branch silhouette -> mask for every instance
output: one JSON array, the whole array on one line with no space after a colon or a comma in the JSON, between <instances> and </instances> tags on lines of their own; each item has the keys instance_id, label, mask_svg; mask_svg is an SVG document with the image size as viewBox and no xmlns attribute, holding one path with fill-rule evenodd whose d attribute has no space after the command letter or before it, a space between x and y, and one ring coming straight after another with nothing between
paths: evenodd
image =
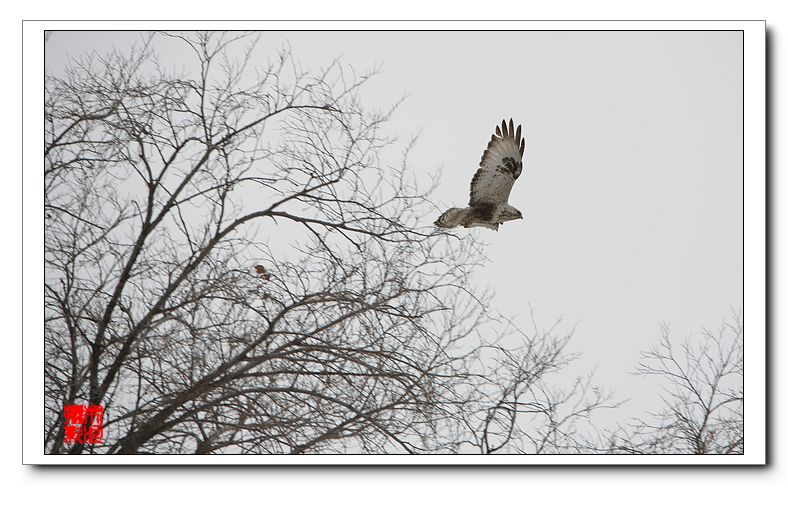
<instances>
[{"instance_id":1,"label":"branch silhouette","mask_svg":"<svg viewBox=\"0 0 788 505\"><path fill-rule=\"evenodd\" d=\"M576 421L610 402L583 378L570 390L553 390L546 380L573 359L564 349L571 332L557 337L558 328L524 333L487 308L492 294L474 290L468 276L484 259L482 245L472 237L459 238L427 224L435 210L422 179L407 163L407 146L398 166L387 162L398 141L384 132L393 110L378 112L365 107L361 92L377 71L360 74L336 61L317 71L303 71L287 45L258 69L254 34L209 33L151 34L132 52L91 53L74 61L60 76L45 76L45 337L46 449L48 453L99 454L532 452L575 450ZM106 407L104 446L63 445L63 404L98 403ZM189 72L170 71L153 49L159 37L190 50Z\"/></svg>"}]
</instances>

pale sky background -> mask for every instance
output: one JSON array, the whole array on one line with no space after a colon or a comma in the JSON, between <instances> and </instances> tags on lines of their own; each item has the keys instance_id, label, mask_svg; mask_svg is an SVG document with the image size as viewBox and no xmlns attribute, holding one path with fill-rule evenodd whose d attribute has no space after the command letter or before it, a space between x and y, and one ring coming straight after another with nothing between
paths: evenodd
<instances>
[{"instance_id":1,"label":"pale sky background","mask_svg":"<svg viewBox=\"0 0 788 505\"><path fill-rule=\"evenodd\" d=\"M523 172L508 201L523 212L525 220L505 224L498 233L487 230L467 231L487 241L488 266L475 275L476 286L495 288L494 307L529 329L528 303L534 307L540 326L550 326L558 316L578 325L570 348L584 355L566 376L596 367L596 384L614 390L618 399L632 399L612 420L621 420L658 405L657 390L645 380L631 375L641 352L657 342L660 322L668 322L679 339L706 327L715 328L742 305L742 35L738 32L270 32L262 34L257 53L261 63L287 40L304 69L319 69L336 57L362 71L380 63L383 71L361 91L365 102L383 108L409 93L387 128L404 136L421 133L410 159L411 166L426 173L442 170L443 180L434 197L443 207L467 205L469 183L493 129L505 117L523 125L527 141ZM90 50L126 49L141 36L135 32L56 32L45 48L49 71L56 74L66 60ZM158 39L157 46L165 60L185 64L188 53L174 41Z\"/></svg>"}]
</instances>

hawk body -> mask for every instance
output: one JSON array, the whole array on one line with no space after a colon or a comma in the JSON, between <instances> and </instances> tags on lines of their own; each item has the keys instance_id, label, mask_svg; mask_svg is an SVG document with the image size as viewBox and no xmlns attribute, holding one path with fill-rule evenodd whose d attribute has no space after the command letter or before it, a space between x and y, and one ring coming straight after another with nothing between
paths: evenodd
<instances>
[{"instance_id":1,"label":"hawk body","mask_svg":"<svg viewBox=\"0 0 788 505\"><path fill-rule=\"evenodd\" d=\"M511 118L507 126L505 119L492 136L482 156L479 168L471 180L469 205L465 208L452 208L442 214L435 222L436 227L449 228L462 225L467 228L477 226L496 230L505 221L522 218L520 211L508 204L508 199L515 182L522 172L522 159L525 148L525 139L522 135L522 125L518 126L516 132Z\"/></svg>"}]
</instances>

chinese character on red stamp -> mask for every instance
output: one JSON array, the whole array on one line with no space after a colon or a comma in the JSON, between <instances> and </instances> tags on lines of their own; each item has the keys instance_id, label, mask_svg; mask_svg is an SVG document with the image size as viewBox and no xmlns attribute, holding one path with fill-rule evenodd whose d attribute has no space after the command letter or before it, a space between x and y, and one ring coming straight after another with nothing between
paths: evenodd
<instances>
[{"instance_id":1,"label":"chinese character on red stamp","mask_svg":"<svg viewBox=\"0 0 788 505\"><path fill-rule=\"evenodd\" d=\"M94 445L103 443L103 421L104 407L99 405L64 405L64 443L69 444Z\"/></svg>"}]
</instances>

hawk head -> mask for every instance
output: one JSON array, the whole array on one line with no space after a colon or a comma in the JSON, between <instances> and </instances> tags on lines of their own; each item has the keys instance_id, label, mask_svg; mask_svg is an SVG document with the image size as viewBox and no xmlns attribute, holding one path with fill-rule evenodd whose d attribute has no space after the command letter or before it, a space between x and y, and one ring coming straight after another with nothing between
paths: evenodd
<instances>
[{"instance_id":1,"label":"hawk head","mask_svg":"<svg viewBox=\"0 0 788 505\"><path fill-rule=\"evenodd\" d=\"M506 206L500 210L497 220L502 223L506 221L514 220L519 219L523 219L523 215L519 210L515 208L510 206Z\"/></svg>"}]
</instances>

